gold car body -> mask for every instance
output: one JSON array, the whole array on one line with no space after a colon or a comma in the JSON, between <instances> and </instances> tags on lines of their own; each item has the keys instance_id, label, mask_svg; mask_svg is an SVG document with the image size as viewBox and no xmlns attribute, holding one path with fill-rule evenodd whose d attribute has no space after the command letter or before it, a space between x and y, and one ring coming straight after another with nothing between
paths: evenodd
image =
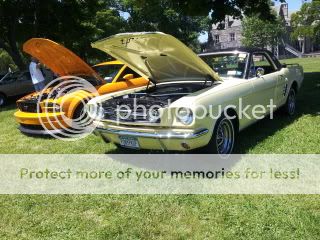
<instances>
[{"instance_id":1,"label":"gold car body","mask_svg":"<svg viewBox=\"0 0 320 240\"><path fill-rule=\"evenodd\" d=\"M303 80L303 69L299 66L278 67L274 73L267 74L261 78L255 77L250 79L246 78L222 78L198 56L191 50L172 36L161 33L129 33L116 35L93 44L93 46L108 53L125 63L142 76L148 79L157 86L168 84L177 84L192 81L213 81L212 86L185 96L173 102L167 107L160 109L162 115L160 123L133 122L129 123L119 122L106 119L96 119L98 126L96 133L106 141L121 145L121 140L125 137L137 139L137 148L144 149L185 151L202 147L207 145L212 137L217 120L207 115L200 119L195 119L188 125L183 124L175 117L175 113L178 109L187 107L199 117L205 111L198 106L204 106L213 116L217 116L229 106L234 106L233 111L239 116L240 105L239 101L241 97L243 105L253 107L257 104L265 105L268 99L274 99L275 103L278 108L285 104L289 92L283 93L284 86L289 88L295 84L299 90ZM123 96L144 90L148 87L141 87L136 89L117 92L92 99L88 104L89 109L102 103L119 96ZM238 119L236 132L241 131L258 120L244 117Z\"/></svg>"}]
</instances>

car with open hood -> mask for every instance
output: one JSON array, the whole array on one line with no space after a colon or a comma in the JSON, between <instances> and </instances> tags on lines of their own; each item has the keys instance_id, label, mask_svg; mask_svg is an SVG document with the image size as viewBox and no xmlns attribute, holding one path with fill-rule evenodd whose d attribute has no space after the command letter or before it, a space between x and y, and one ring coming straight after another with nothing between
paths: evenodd
<instances>
[{"instance_id":1,"label":"car with open hood","mask_svg":"<svg viewBox=\"0 0 320 240\"><path fill-rule=\"evenodd\" d=\"M63 93L55 92L51 92L53 89L45 89L44 92L35 92L22 98L17 101L18 111L14 114L17 121L20 125L19 129L24 133L29 134L48 134L49 132L57 134L66 128L72 128L72 120L78 118L83 112L85 102L92 97L121 90L134 88L146 85L148 81L132 70L125 64L117 60L101 63L91 67L75 54L71 51L55 42L47 39L34 38L27 41L23 46L23 51L34 57L49 68L58 76L75 76L83 78L91 84L97 91L93 93L85 89ZM63 80L67 86L68 78Z\"/></svg>"},{"instance_id":2,"label":"car with open hood","mask_svg":"<svg viewBox=\"0 0 320 240\"><path fill-rule=\"evenodd\" d=\"M186 151L199 148L211 153L226 154L232 153L238 132L244 129L260 119L272 114L276 109L283 107L289 115L293 115L296 107L296 95L303 81L303 68L297 65L281 65L271 52L263 49L230 49L198 55L174 37L163 33L133 33L119 34L92 44L92 46L105 52L123 62L150 82L147 86L134 89L121 91L94 98L88 104L89 114L96 122L97 128L95 133L101 136L104 140L125 148L142 149Z\"/></svg>"}]
</instances>

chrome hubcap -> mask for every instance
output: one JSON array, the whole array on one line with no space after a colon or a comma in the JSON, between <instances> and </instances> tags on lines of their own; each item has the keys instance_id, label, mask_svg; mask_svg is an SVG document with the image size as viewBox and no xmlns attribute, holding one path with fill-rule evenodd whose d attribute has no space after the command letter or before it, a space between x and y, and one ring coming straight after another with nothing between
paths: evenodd
<instances>
[{"instance_id":1,"label":"chrome hubcap","mask_svg":"<svg viewBox=\"0 0 320 240\"><path fill-rule=\"evenodd\" d=\"M232 122L228 119L223 119L219 124L218 128L217 129L217 136L216 140L217 152L219 154L230 154L232 151L234 144L234 130Z\"/></svg>"},{"instance_id":2,"label":"chrome hubcap","mask_svg":"<svg viewBox=\"0 0 320 240\"><path fill-rule=\"evenodd\" d=\"M4 99L0 97L0 105L1 107L4 103Z\"/></svg>"},{"instance_id":3,"label":"chrome hubcap","mask_svg":"<svg viewBox=\"0 0 320 240\"><path fill-rule=\"evenodd\" d=\"M296 105L295 93L294 90L291 90L289 95L288 98L288 112L291 116L292 115L295 113Z\"/></svg>"}]
</instances>

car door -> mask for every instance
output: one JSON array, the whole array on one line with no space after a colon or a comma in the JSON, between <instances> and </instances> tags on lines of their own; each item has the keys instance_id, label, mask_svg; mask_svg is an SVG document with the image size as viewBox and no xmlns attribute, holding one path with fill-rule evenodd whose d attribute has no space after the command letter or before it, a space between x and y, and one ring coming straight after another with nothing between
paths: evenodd
<instances>
[{"instance_id":1,"label":"car door","mask_svg":"<svg viewBox=\"0 0 320 240\"><path fill-rule=\"evenodd\" d=\"M29 72L22 72L17 78L16 84L17 82L16 89L16 95L22 95L27 94L33 92L34 92L34 87L32 82L31 77Z\"/></svg>"},{"instance_id":2,"label":"car door","mask_svg":"<svg viewBox=\"0 0 320 240\"><path fill-rule=\"evenodd\" d=\"M278 82L276 88L275 96L276 100L276 105L279 106L283 105L286 101L286 96L290 89L289 88L289 80L287 76L287 70L286 68L282 68L279 72Z\"/></svg>"},{"instance_id":3,"label":"car door","mask_svg":"<svg viewBox=\"0 0 320 240\"><path fill-rule=\"evenodd\" d=\"M251 57L250 75L254 90L253 93L253 101L256 106L258 104L264 106L267 110L271 109L268 106L272 103L276 103L276 90L279 78L279 74L277 68L271 59L269 55L264 52L254 52Z\"/></svg>"},{"instance_id":4,"label":"car door","mask_svg":"<svg viewBox=\"0 0 320 240\"><path fill-rule=\"evenodd\" d=\"M16 83L16 73L10 73L1 81L0 86L0 92L3 92L6 96L10 97L11 96L15 96L17 84Z\"/></svg>"}]
</instances>

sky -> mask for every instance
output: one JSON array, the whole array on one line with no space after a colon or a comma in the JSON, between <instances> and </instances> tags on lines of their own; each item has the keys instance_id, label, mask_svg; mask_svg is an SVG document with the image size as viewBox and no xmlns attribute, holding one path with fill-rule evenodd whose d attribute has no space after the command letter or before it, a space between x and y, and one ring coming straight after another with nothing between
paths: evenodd
<instances>
[{"instance_id":1,"label":"sky","mask_svg":"<svg viewBox=\"0 0 320 240\"><path fill-rule=\"evenodd\" d=\"M299 10L302 4L302 0L286 0L287 4L288 2L289 10L290 12ZM203 34L199 37L199 41L202 43L207 41L208 37L208 35L209 34L205 33ZM279 3L276 3L276 5L279 5Z\"/></svg>"},{"instance_id":2,"label":"sky","mask_svg":"<svg viewBox=\"0 0 320 240\"><path fill-rule=\"evenodd\" d=\"M302 4L302 0L287 0L288 6L289 4L289 9L290 11L294 11L299 10Z\"/></svg>"}]
</instances>

